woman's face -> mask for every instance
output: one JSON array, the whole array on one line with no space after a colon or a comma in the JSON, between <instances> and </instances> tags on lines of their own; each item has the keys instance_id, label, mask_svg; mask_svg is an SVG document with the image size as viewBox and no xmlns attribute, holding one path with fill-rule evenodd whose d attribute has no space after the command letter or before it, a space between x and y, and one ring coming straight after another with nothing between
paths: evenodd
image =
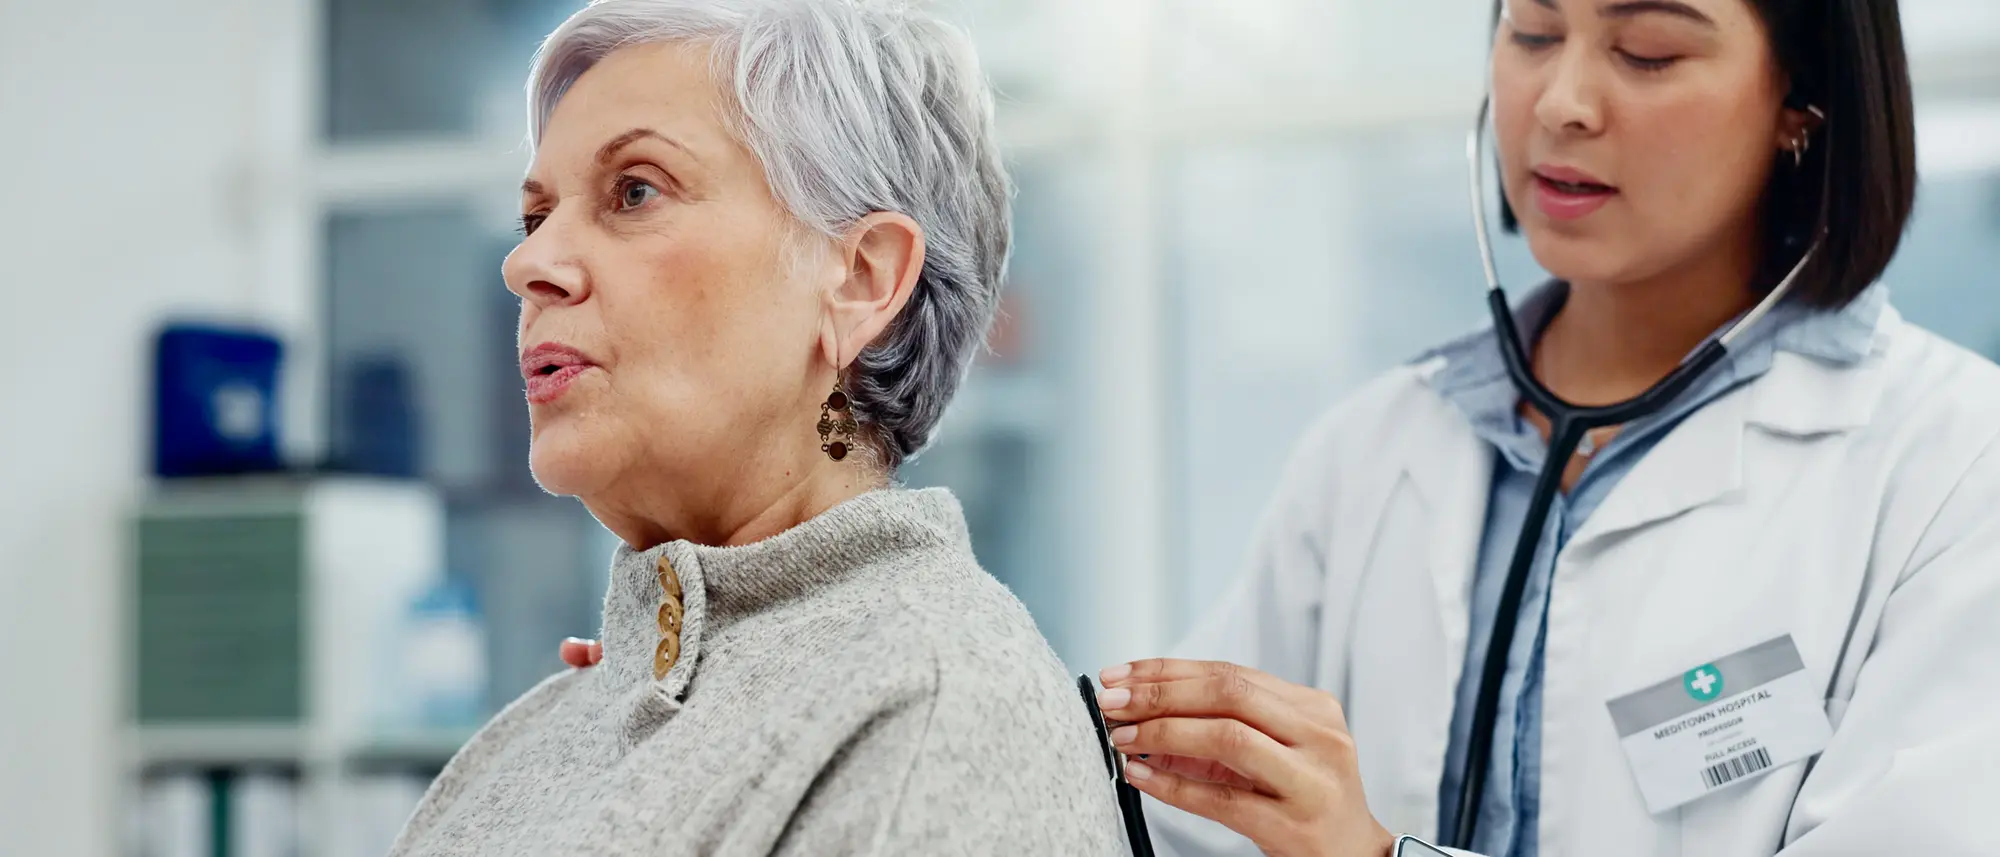
<instances>
[{"instance_id":1,"label":"woman's face","mask_svg":"<svg viewBox=\"0 0 2000 857\"><path fill-rule=\"evenodd\" d=\"M1539 263L1556 277L1578 283L1609 284L1645 281L1720 253L1754 252L1759 202L1780 149L1787 148L1804 118L1782 107L1787 85L1774 58L1765 26L1746 0L1506 0L1493 51L1495 122L1505 191Z\"/></svg>"},{"instance_id":2,"label":"woman's face","mask_svg":"<svg viewBox=\"0 0 2000 857\"><path fill-rule=\"evenodd\" d=\"M563 98L547 124L522 191L524 239L503 265L508 288L522 299L519 337L533 429L531 464L538 481L552 493L581 496L724 490L732 475L790 447L779 441L799 433L817 449L815 405L826 391L805 389L816 361L820 319L819 290L787 262L801 229L772 195L759 160L728 132L706 49L653 43L617 50L580 77Z\"/></svg>"}]
</instances>

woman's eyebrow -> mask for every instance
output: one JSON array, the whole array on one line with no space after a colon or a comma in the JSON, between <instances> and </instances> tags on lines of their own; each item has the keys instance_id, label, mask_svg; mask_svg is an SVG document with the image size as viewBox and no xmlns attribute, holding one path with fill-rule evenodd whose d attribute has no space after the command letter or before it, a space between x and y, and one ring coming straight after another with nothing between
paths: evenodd
<instances>
[{"instance_id":1,"label":"woman's eyebrow","mask_svg":"<svg viewBox=\"0 0 2000 857\"><path fill-rule=\"evenodd\" d=\"M677 148L698 163L702 160L685 145L678 140L649 128L635 127L615 136L600 147L596 152L595 159L599 164L606 164L614 158L619 151L635 142L645 139L656 140Z\"/></svg>"},{"instance_id":2,"label":"woman's eyebrow","mask_svg":"<svg viewBox=\"0 0 2000 857\"><path fill-rule=\"evenodd\" d=\"M688 147L676 139L649 128L637 127L621 133L599 147L593 157L601 165L607 165L624 148L640 140L648 139L660 141L680 150L698 163L702 160ZM521 184L522 194L534 196L546 195L546 186L530 177Z\"/></svg>"},{"instance_id":3,"label":"woman's eyebrow","mask_svg":"<svg viewBox=\"0 0 2000 857\"><path fill-rule=\"evenodd\" d=\"M1678 0L1625 0L1600 7L1600 16L1609 19L1627 19L1651 13L1665 14L1702 24L1712 28L1717 26L1712 18L1693 6ZM1557 10L1556 0L1534 0L1535 4L1550 10Z\"/></svg>"},{"instance_id":4,"label":"woman's eyebrow","mask_svg":"<svg viewBox=\"0 0 2000 857\"><path fill-rule=\"evenodd\" d=\"M1605 6L1600 9L1600 16L1605 18L1626 19L1653 13L1664 14L1684 19L1713 28L1717 26L1713 19L1693 6L1678 0L1626 0Z\"/></svg>"}]
</instances>

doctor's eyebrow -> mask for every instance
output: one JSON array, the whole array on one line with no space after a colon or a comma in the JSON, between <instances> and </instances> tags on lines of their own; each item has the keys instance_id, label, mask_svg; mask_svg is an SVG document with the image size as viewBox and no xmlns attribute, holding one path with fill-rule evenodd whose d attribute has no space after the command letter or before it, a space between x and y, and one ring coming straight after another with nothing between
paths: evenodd
<instances>
[{"instance_id":1,"label":"doctor's eyebrow","mask_svg":"<svg viewBox=\"0 0 2000 857\"><path fill-rule=\"evenodd\" d=\"M1647 14L1665 14L1698 23L1713 28L1717 26L1712 18L1693 6L1679 0L1625 0L1602 6L1599 11L1600 17L1611 19L1628 19ZM1556 0L1533 0L1537 5L1552 10L1556 9Z\"/></svg>"}]
</instances>

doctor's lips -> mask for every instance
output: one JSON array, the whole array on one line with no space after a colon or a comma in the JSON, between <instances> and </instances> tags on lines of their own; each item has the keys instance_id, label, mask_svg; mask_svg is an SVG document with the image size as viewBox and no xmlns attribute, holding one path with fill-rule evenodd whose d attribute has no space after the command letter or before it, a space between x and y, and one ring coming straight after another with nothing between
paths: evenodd
<instances>
[{"instance_id":1,"label":"doctor's lips","mask_svg":"<svg viewBox=\"0 0 2000 857\"><path fill-rule=\"evenodd\" d=\"M576 377L599 366L581 351L558 343L546 342L523 351L520 368L526 383L526 399L532 404L548 404L561 397Z\"/></svg>"},{"instance_id":2,"label":"doctor's lips","mask_svg":"<svg viewBox=\"0 0 2000 857\"><path fill-rule=\"evenodd\" d=\"M1618 188L1604 183L1587 173L1571 168L1544 164L1536 166L1532 171L1536 186L1535 196L1537 207L1552 220L1576 220L1593 213L1619 193Z\"/></svg>"}]
</instances>

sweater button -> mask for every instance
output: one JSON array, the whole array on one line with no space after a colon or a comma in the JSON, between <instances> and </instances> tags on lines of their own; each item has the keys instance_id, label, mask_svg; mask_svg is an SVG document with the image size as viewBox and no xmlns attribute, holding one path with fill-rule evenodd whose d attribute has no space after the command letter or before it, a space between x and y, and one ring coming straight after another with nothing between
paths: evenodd
<instances>
[{"instance_id":1,"label":"sweater button","mask_svg":"<svg viewBox=\"0 0 2000 857\"><path fill-rule=\"evenodd\" d=\"M683 627L684 608L680 601L668 599L662 602L658 610L657 618L658 630L662 635L678 637Z\"/></svg>"},{"instance_id":2,"label":"sweater button","mask_svg":"<svg viewBox=\"0 0 2000 857\"><path fill-rule=\"evenodd\" d=\"M664 555L659 558L657 565L658 577L661 586L668 598L677 601L681 599L683 593L680 579L668 559Z\"/></svg>"},{"instance_id":3,"label":"sweater button","mask_svg":"<svg viewBox=\"0 0 2000 857\"><path fill-rule=\"evenodd\" d=\"M680 641L678 635L663 636L655 650L654 672L656 680L663 680L672 667L677 663L680 652Z\"/></svg>"}]
</instances>

